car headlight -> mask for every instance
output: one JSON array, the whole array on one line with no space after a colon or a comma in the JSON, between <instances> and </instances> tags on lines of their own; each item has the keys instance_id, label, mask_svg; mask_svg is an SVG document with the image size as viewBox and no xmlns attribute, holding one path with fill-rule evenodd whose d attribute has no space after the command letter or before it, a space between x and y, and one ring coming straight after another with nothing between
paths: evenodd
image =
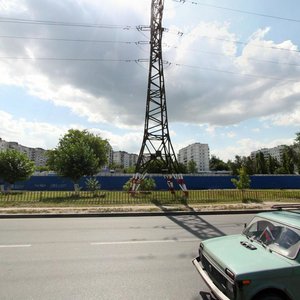
<instances>
[{"instance_id":1,"label":"car headlight","mask_svg":"<svg viewBox=\"0 0 300 300\"><path fill-rule=\"evenodd\" d=\"M198 249L200 261L202 258L202 252L204 248L204 245L201 243L200 242L199 251Z\"/></svg>"}]
</instances>

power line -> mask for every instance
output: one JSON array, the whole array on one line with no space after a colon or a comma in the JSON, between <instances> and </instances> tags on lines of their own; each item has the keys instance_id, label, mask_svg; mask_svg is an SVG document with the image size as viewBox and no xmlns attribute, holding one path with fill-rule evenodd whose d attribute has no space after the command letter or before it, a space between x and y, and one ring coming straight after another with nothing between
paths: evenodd
<instances>
[{"instance_id":1,"label":"power line","mask_svg":"<svg viewBox=\"0 0 300 300\"><path fill-rule=\"evenodd\" d=\"M150 59L113 59L91 58L65 58L43 57L12 57L6 56L8 57L0 57L0 60L30 60L35 61L33 60L40 61L67 61L90 62L112 62L133 63L138 63L136 64L144 63L148 63ZM286 78L271 77L258 75L254 74L241 73L232 71L225 70L206 67L193 65L182 64L178 63L174 63L167 61L163 61L164 64L170 66L184 67L198 69L206 71L211 71L220 73L224 73L233 75L250 77L260 79L267 79L277 81L282 81L282 80L294 82L298 82L300 80L285 80Z\"/></svg>"},{"instance_id":2,"label":"power line","mask_svg":"<svg viewBox=\"0 0 300 300\"><path fill-rule=\"evenodd\" d=\"M238 58L238 57L234 55L230 55L218 52L208 51L203 50L199 49L187 49L183 51L187 51L199 53L199 52L202 53L210 55L221 56L227 57ZM277 61L267 60L252 58L250 57L245 59L259 62L275 64L280 65L285 65L297 67L300 67L300 64L290 63L283 62ZM171 48L177 49L180 47L173 47Z\"/></svg>"},{"instance_id":3,"label":"power line","mask_svg":"<svg viewBox=\"0 0 300 300\"><path fill-rule=\"evenodd\" d=\"M200 38L222 41L233 43L241 45L248 45L260 48L270 49L283 51L300 53L300 50L294 49L290 49L273 46L267 46L263 45L255 44L251 42L245 42L241 41L233 40L222 38L213 37L205 36L200 36ZM187 33L182 32L182 35L180 36L185 36L189 34ZM192 35L195 36L197 35Z\"/></svg>"},{"instance_id":4,"label":"power line","mask_svg":"<svg viewBox=\"0 0 300 300\"><path fill-rule=\"evenodd\" d=\"M145 45L149 45L150 41L124 41L108 40L80 39L58 38L35 37L29 36L18 36L4 35L0 35L0 38L14 39L37 40L65 42L78 42L85 43L83 42L90 43L113 43L126 44ZM251 45L252 46L261 48L277 50L284 51L295 52L300 53L300 51L295 49L279 48L281 47L271 46L265 46L251 43ZM201 36L201 38L203 38L222 41L236 43L234 44L249 45L250 43L246 42L233 40L221 38L211 37ZM185 35L187 35L187 33L180 32L180 36ZM178 47L173 47L176 48Z\"/></svg>"},{"instance_id":5,"label":"power line","mask_svg":"<svg viewBox=\"0 0 300 300\"><path fill-rule=\"evenodd\" d=\"M98 40L90 39L92 40L86 39L79 39L59 38L51 38L41 37L21 36L16 36L4 35L0 35L0 38L15 39L37 40L53 41L64 42L75 42L98 43L111 43L130 44L134 44L138 45L145 44L145 43L149 44L149 41L125 41L105 40Z\"/></svg>"},{"instance_id":6,"label":"power line","mask_svg":"<svg viewBox=\"0 0 300 300\"><path fill-rule=\"evenodd\" d=\"M70 42L93 43L115 43L133 45L133 44L138 46L143 45L149 45L149 41L123 41L101 40L76 39L60 38L54 38L36 37L20 36L16 36L0 35L0 38L17 39L27 39L47 41ZM236 55L229 55L222 53L215 52L198 49L187 49L183 51L197 52L204 53L204 54L220 56L231 57L236 58ZM246 58L249 60L253 60L253 61L269 63L281 65L287 65L291 66L300 67L300 65L292 63L288 63L266 60L259 59L253 58ZM272 48L278 50L283 50L299 52L298 50L288 49L284 49L276 47L272 47ZM172 48L177 49L180 47L174 46L176 47L171 47L167 45L163 46ZM219 40L228 41L232 40L221 39L217 39ZM260 47L267 48L271 48L271 47L266 47L262 46ZM248 44L247 42L242 44ZM231 41L234 42L238 41Z\"/></svg>"},{"instance_id":7,"label":"power line","mask_svg":"<svg viewBox=\"0 0 300 300\"><path fill-rule=\"evenodd\" d=\"M210 7L224 10L251 15L276 19L287 21L300 23L300 21L299 19L287 18L279 16L269 15L270 14L259 13L251 11L237 9L221 6L205 3L193 1L185 0L173 0L174 2L183 3L183 4L187 2L196 5Z\"/></svg>"},{"instance_id":8,"label":"power line","mask_svg":"<svg viewBox=\"0 0 300 300\"><path fill-rule=\"evenodd\" d=\"M264 76L252 74L235 72L233 71L224 70L211 68L199 66L189 65L175 63L174 65L177 66L182 67L195 68L207 71L211 71L216 72L230 74L234 75L250 77L260 79L267 79L277 81L282 81L286 78L272 77ZM299 80L295 80L289 79L285 81L294 82L299 82Z\"/></svg>"},{"instance_id":9,"label":"power line","mask_svg":"<svg viewBox=\"0 0 300 300\"><path fill-rule=\"evenodd\" d=\"M223 41L230 42L243 45L250 45L256 47L270 49L283 51L296 52L300 52L299 50L293 49L282 48L274 46L266 46L255 44L248 42L238 41L227 39L220 38L206 37L203 36L203 38L218 40Z\"/></svg>"},{"instance_id":10,"label":"power line","mask_svg":"<svg viewBox=\"0 0 300 300\"><path fill-rule=\"evenodd\" d=\"M128 63L132 62L136 62L136 60L130 59L112 59L92 58L65 58L45 57L17 57L3 56L5 57L0 57L1 60L30 60L35 61L33 60L42 61L72 61L91 62L124 62Z\"/></svg>"},{"instance_id":11,"label":"power line","mask_svg":"<svg viewBox=\"0 0 300 300\"><path fill-rule=\"evenodd\" d=\"M150 30L149 26L145 25L139 25L135 26L127 25L98 24L79 23L65 22L56 21L38 20L22 19L12 18L0 17L0 22L24 23L26 24L45 25L65 26L78 27L88 27L93 28L112 29L133 30L138 30L138 32L141 32ZM108 41L90 40L78 39L56 38L33 37L29 37L13 36L2 35L0 37L5 38L33 39L38 40L50 40L54 41L77 42L83 42L106 43L111 43L116 41ZM272 46L268 47L260 45L250 44L256 47L272 49L284 51L297 52L299 53L300 51L295 49L289 49ZM249 43L241 41L232 40L220 38L206 37L202 37L205 38L235 43L238 44L245 45L249 45ZM167 28L164 28L164 32L177 34L178 36L182 36L187 34L180 31L171 31ZM145 43L149 44L149 41L141 41L137 42L117 42L127 44L131 43L136 43L140 44ZM172 0L178 2L191 2L186 0ZM207 6L213 6L208 4L207 4Z\"/></svg>"},{"instance_id":12,"label":"power line","mask_svg":"<svg viewBox=\"0 0 300 300\"><path fill-rule=\"evenodd\" d=\"M24 24L41 25L59 26L76 27L98 28L105 29L117 29L128 30L135 29L137 28L129 25L121 25L101 24L84 23L64 22L60 21L40 20L24 19L18 18L14 18L0 17L0 22L5 23L20 23Z\"/></svg>"}]
</instances>

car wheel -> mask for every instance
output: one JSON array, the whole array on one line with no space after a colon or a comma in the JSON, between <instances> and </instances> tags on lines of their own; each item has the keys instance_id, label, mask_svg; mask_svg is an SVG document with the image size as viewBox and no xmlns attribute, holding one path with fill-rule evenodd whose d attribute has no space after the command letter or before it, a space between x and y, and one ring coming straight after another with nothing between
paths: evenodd
<instances>
[{"instance_id":1,"label":"car wheel","mask_svg":"<svg viewBox=\"0 0 300 300\"><path fill-rule=\"evenodd\" d=\"M273 292L269 291L271 292L266 292L257 296L256 298L255 296L255 300L285 300L286 298L279 294L275 292Z\"/></svg>"}]
</instances>

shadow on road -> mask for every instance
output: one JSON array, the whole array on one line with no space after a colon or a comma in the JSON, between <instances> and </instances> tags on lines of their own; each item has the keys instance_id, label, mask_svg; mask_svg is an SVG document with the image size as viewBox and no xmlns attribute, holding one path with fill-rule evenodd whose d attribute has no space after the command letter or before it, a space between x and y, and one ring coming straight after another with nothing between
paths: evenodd
<instances>
[{"instance_id":1,"label":"shadow on road","mask_svg":"<svg viewBox=\"0 0 300 300\"><path fill-rule=\"evenodd\" d=\"M178 199L182 205L186 208L186 211L191 212L191 214L185 215L178 215L166 214L166 217L201 240L205 240L205 239L222 236L226 234L220 230L216 227L211 224L198 215L196 211L192 207L188 205L186 198L180 198ZM211 293L200 291L199 294L202 300L215 300ZM159 200L155 199L156 200L152 200L153 204L160 208L162 211L169 212L169 211Z\"/></svg>"},{"instance_id":2,"label":"shadow on road","mask_svg":"<svg viewBox=\"0 0 300 300\"><path fill-rule=\"evenodd\" d=\"M209 239L207 238L218 237L226 234L220 230L216 227L209 223L198 215L196 211L192 207L188 205L186 199L180 199L181 204L185 206L186 210L195 214L187 215L175 215L167 214L166 216L175 223L191 233L198 238L202 240ZM168 212L168 210L159 200L155 199L156 200L152 200L153 204L160 208L163 211Z\"/></svg>"}]
</instances>

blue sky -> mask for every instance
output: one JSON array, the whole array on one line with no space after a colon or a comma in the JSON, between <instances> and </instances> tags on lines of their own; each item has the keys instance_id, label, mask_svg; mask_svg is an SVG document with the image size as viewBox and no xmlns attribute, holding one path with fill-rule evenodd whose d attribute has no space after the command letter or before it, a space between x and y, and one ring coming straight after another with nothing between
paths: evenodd
<instances>
[{"instance_id":1,"label":"blue sky","mask_svg":"<svg viewBox=\"0 0 300 300\"><path fill-rule=\"evenodd\" d=\"M138 154L142 141L148 74L148 62L142 62L149 58L149 47L145 42L149 40L149 33L136 30L136 25L149 25L151 0L38 0L0 0L0 138L9 141L15 141L30 147L54 148L62 136L71 128L87 129L109 140L114 150L121 150ZM163 26L170 30L164 33L163 58L170 63L165 66L165 75L169 125L172 143L176 152L181 148L195 142L208 143L211 153L225 160L234 159L235 155L248 155L253 151L261 148L293 143L300 124L300 55L299 51L300 5L298 1L249 1L235 0L179 1L165 0Z\"/></svg>"}]
</instances>

